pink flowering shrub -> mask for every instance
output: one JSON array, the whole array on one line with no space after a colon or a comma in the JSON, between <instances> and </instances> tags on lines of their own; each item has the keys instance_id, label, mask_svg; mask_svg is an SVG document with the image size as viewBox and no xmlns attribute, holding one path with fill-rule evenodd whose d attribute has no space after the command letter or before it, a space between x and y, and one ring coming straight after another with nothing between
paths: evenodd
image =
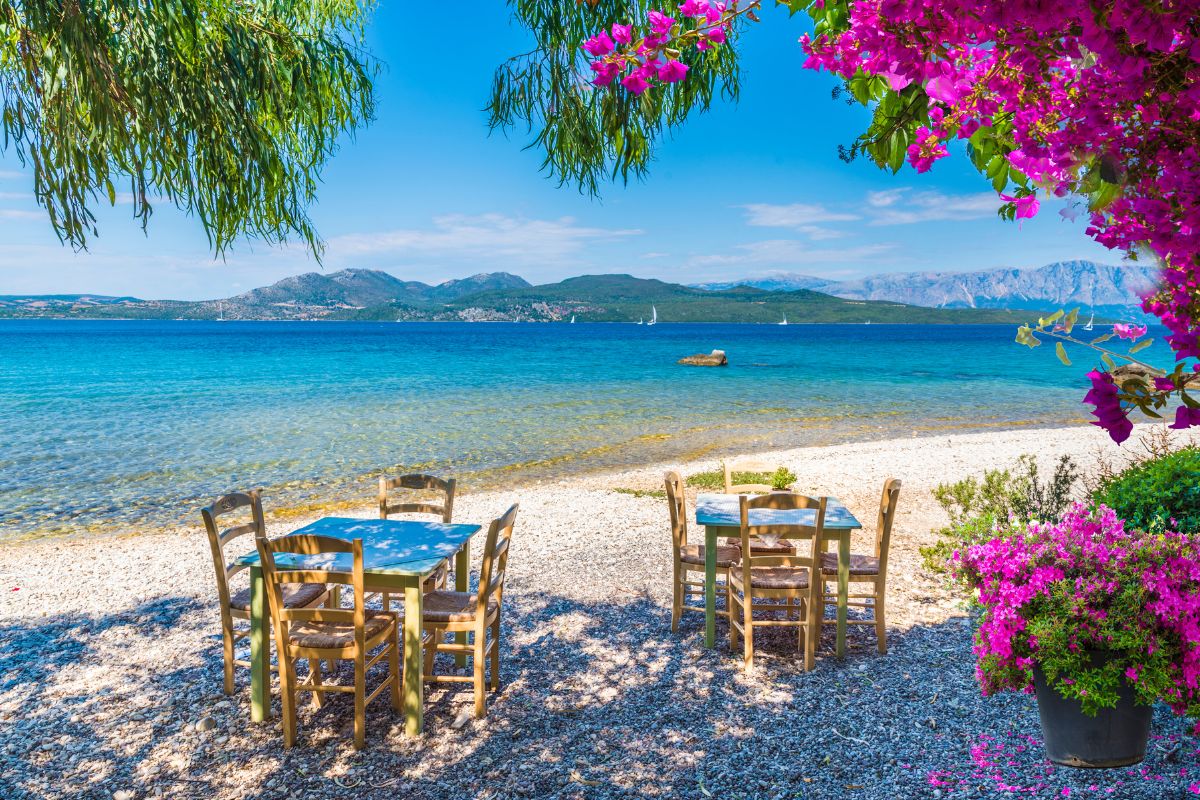
<instances>
[{"instance_id":1,"label":"pink flowering shrub","mask_svg":"<svg viewBox=\"0 0 1200 800\"><path fill-rule=\"evenodd\" d=\"M976 590L983 612L974 647L979 681L985 695L1005 690L1033 691L1032 671L1036 664L1062 696L1079 700L1088 714L1116 704L1121 681L1128 682L1140 703L1167 702L1178 714L1200 715L1200 537L1171 532L1152 535L1127 529L1112 510L1102 505L1092 511L1078 503L1056 524L1011 525L991 540L954 555L959 577Z\"/></svg>"}]
</instances>

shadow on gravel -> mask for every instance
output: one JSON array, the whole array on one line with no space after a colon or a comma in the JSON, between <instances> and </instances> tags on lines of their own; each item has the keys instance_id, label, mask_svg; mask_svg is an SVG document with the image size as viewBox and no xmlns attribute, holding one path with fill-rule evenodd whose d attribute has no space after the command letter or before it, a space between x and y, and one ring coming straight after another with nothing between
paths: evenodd
<instances>
[{"instance_id":1,"label":"shadow on gravel","mask_svg":"<svg viewBox=\"0 0 1200 800\"><path fill-rule=\"evenodd\" d=\"M220 695L221 665L214 612L188 599L148 602L117 615L0 624L0 720L21 729L0 746L0 784L4 798L130 797L221 798L643 798L836 798L1005 797L1002 783L1035 797L1079 796L1178 797L1197 779L1196 747L1181 722L1160 713L1145 775L1048 770L1034 739L1039 733L1033 699L1021 695L981 699L974 681L969 628L961 619L891 633L888 656L876 655L871 629L851 628L852 651L844 661L832 656L833 630L826 631L815 671L800 670L792 634L766 638L754 674L747 676L722 637L716 650L702 648L702 616L688 615L675 635L670 630L669 610L649 596L628 590L599 603L531 592L507 598L501 692L488 697L488 718L453 728L457 716L472 705L469 687L427 690L426 734L418 741L405 738L386 701L373 703L368 714L368 749L356 754L350 746L350 704L344 696L301 714L300 746L286 753L276 724L250 725L245 670L239 672L239 694L230 701ZM90 671L105 670L115 641L135 647L165 636L179 655L171 664L118 658L108 682L86 677ZM212 732L196 732L194 722L208 715L218 724ZM980 743L994 766L979 765Z\"/></svg>"}]
</instances>

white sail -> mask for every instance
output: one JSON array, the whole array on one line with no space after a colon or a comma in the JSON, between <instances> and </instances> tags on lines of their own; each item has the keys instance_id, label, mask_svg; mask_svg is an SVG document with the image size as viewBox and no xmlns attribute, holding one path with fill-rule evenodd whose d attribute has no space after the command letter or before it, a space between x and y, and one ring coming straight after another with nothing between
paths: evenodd
<instances>
[{"instance_id":1,"label":"white sail","mask_svg":"<svg viewBox=\"0 0 1200 800\"><path fill-rule=\"evenodd\" d=\"M786 314L783 314L783 317L781 322L780 322L776 324L783 325L787 325L788 323L786 318Z\"/></svg>"},{"instance_id":2,"label":"white sail","mask_svg":"<svg viewBox=\"0 0 1200 800\"><path fill-rule=\"evenodd\" d=\"M575 315L572 315L570 322L572 324L576 323L576 319Z\"/></svg>"},{"instance_id":3,"label":"white sail","mask_svg":"<svg viewBox=\"0 0 1200 800\"><path fill-rule=\"evenodd\" d=\"M656 307L652 305L652 316L650 320L645 324L653 325L657 323L657 314Z\"/></svg>"}]
</instances>

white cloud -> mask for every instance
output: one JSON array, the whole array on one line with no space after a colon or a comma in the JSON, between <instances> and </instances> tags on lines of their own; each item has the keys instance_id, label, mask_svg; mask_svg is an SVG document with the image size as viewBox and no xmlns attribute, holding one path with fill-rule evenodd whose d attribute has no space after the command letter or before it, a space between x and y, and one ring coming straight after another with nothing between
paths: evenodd
<instances>
[{"instance_id":1,"label":"white cloud","mask_svg":"<svg viewBox=\"0 0 1200 800\"><path fill-rule=\"evenodd\" d=\"M18 179L24 176L22 173L16 171L6 170L0 170L0 180L5 180Z\"/></svg>"},{"instance_id":2,"label":"white cloud","mask_svg":"<svg viewBox=\"0 0 1200 800\"><path fill-rule=\"evenodd\" d=\"M803 231L807 228L812 228L815 223L851 221L859 219L857 214L833 211L818 204L794 203L785 205L763 204L749 204L742 206L746 211L746 224L758 227L780 227L793 228Z\"/></svg>"},{"instance_id":3,"label":"white cloud","mask_svg":"<svg viewBox=\"0 0 1200 800\"><path fill-rule=\"evenodd\" d=\"M527 219L493 213L475 216L455 214L434 217L432 228L415 228L336 236L328 240L327 262L335 263L342 258L377 255L410 256L433 258L486 257L492 260L500 259L515 264L541 265L571 261L589 244L611 241L643 233L635 229L615 229L581 226L571 216L550 220Z\"/></svg>"},{"instance_id":4,"label":"white cloud","mask_svg":"<svg viewBox=\"0 0 1200 800\"><path fill-rule=\"evenodd\" d=\"M0 219L40 220L47 220L46 212L41 211L36 211L16 209L0 209Z\"/></svg>"},{"instance_id":5,"label":"white cloud","mask_svg":"<svg viewBox=\"0 0 1200 800\"><path fill-rule=\"evenodd\" d=\"M754 242L736 246L731 253L695 256L690 261L691 265L698 267L754 266L787 269L798 266L857 263L895 249L895 244L881 243L839 248L816 248L804 241L776 239Z\"/></svg>"},{"instance_id":6,"label":"white cloud","mask_svg":"<svg viewBox=\"0 0 1200 800\"><path fill-rule=\"evenodd\" d=\"M935 221L957 221L986 218L995 215L1000 202L996 194L988 192L957 195L949 195L935 191L914 192L906 188L869 192L866 198L866 204L870 213L870 224L874 226L911 224Z\"/></svg>"}]
</instances>

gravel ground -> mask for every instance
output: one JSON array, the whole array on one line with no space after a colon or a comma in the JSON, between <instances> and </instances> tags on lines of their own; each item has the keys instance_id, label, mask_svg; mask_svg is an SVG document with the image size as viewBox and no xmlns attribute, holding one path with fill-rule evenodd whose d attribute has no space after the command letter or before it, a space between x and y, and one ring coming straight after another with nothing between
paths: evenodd
<instances>
[{"instance_id":1,"label":"gravel ground","mask_svg":"<svg viewBox=\"0 0 1200 800\"><path fill-rule=\"evenodd\" d=\"M937 482L1008 464L1021 452L1071 453L1086 464L1102 441L1093 428L1068 428L949 436L814 448L759 456L798 472L801 486L835 493L870 527L884 478L891 473L904 480L890 569L888 656L876 655L870 627L851 627L851 655L836 660L828 630L814 672L800 670L791 635L766 636L752 676L724 648L702 649L702 616L686 615L679 634L670 633L669 538L665 501L612 491L657 488L662 466L462 496L456 504L457 519L485 521L520 501L507 588L501 693L489 696L487 720L463 720L471 692L455 687L428 691L425 736L410 740L384 701L368 709L368 749L352 751L348 697L302 713L300 746L285 754L276 725L249 723L247 673L240 669L238 695L221 695L221 658L211 563L201 528L83 540L47 540L7 547L0 554L0 798L446 798L671 798L1187 797L1200 777L1199 747L1187 724L1159 708L1148 760L1134 768L1099 772L1053 768L1042 758L1036 709L1030 696L980 697L973 676L970 623L955 600L919 568L918 548L942 520L928 493ZM854 549L863 551L873 533L868 527ZM304 521L271 526L279 534Z\"/></svg>"}]
</instances>

